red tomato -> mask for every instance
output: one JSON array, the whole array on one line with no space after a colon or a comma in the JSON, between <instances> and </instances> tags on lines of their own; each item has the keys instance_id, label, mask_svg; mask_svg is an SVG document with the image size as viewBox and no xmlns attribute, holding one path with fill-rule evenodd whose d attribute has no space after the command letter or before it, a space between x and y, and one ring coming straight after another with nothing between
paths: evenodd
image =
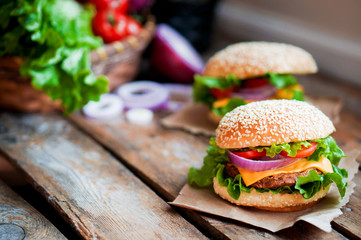
<instances>
[{"instance_id":1,"label":"red tomato","mask_svg":"<svg viewBox=\"0 0 361 240\"><path fill-rule=\"evenodd\" d=\"M218 99L226 98L230 96L229 95L233 92L234 92L235 88L233 87L231 88L224 89L222 90L223 89L211 88L210 90L212 95L216 97Z\"/></svg>"},{"instance_id":2,"label":"red tomato","mask_svg":"<svg viewBox=\"0 0 361 240\"><path fill-rule=\"evenodd\" d=\"M269 82L266 78L254 78L256 79L252 79L244 80L242 82L242 87L247 88L256 88L264 86L270 83Z\"/></svg>"},{"instance_id":3,"label":"red tomato","mask_svg":"<svg viewBox=\"0 0 361 240\"><path fill-rule=\"evenodd\" d=\"M108 43L120 40L124 37L130 35L135 35L139 33L142 28L140 24L130 17L122 13L117 12L110 10L105 11L98 11L92 20L92 28L95 35L103 37L103 42Z\"/></svg>"},{"instance_id":4,"label":"red tomato","mask_svg":"<svg viewBox=\"0 0 361 240\"><path fill-rule=\"evenodd\" d=\"M252 151L240 152L232 152L235 154L241 157L249 159L252 159L257 157L266 156L266 150L262 151L263 152L259 152L256 150L250 150Z\"/></svg>"},{"instance_id":5,"label":"red tomato","mask_svg":"<svg viewBox=\"0 0 361 240\"><path fill-rule=\"evenodd\" d=\"M88 0L88 2L92 4L96 7L97 11L112 9L113 10L121 13L125 13L128 11L129 5L129 0Z\"/></svg>"},{"instance_id":6,"label":"red tomato","mask_svg":"<svg viewBox=\"0 0 361 240\"><path fill-rule=\"evenodd\" d=\"M317 146L317 142L310 142L311 144L312 145L306 148L304 146L303 148L297 151L297 155L294 157L290 157L286 151L282 151L279 153L283 156L293 158L304 158L309 156L316 150Z\"/></svg>"}]
</instances>

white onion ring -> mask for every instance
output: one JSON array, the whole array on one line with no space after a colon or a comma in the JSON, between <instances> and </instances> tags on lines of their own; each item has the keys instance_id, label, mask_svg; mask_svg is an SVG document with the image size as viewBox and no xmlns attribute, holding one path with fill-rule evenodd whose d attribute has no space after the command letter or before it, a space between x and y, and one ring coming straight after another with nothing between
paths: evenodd
<instances>
[{"instance_id":1,"label":"white onion ring","mask_svg":"<svg viewBox=\"0 0 361 240\"><path fill-rule=\"evenodd\" d=\"M246 100L264 100L268 99L273 96L274 96L277 91L277 89L274 85L270 84L267 84L267 85L256 88L242 88L237 92L232 93L231 96L232 97L238 97L242 98Z\"/></svg>"},{"instance_id":2,"label":"white onion ring","mask_svg":"<svg viewBox=\"0 0 361 240\"><path fill-rule=\"evenodd\" d=\"M126 109L139 108L146 108L151 110L155 110L159 108L165 107L169 98L169 91L161 85L161 84L149 81L137 81L135 82L128 83L119 87L115 92L117 94L124 100L125 106Z\"/></svg>"},{"instance_id":3,"label":"white onion ring","mask_svg":"<svg viewBox=\"0 0 361 240\"><path fill-rule=\"evenodd\" d=\"M283 157L279 155L277 155L273 158L268 159L264 158L261 158L264 160L256 159L249 159L241 157L237 155L230 151L227 151L228 157L232 163L233 164L243 169L250 170L248 171L258 172L280 168L289 165L294 162L301 159L302 158L291 158Z\"/></svg>"},{"instance_id":4,"label":"white onion ring","mask_svg":"<svg viewBox=\"0 0 361 240\"><path fill-rule=\"evenodd\" d=\"M85 115L90 118L99 119L110 119L118 116L123 112L124 108L124 103L120 97L114 94L103 94L98 102L92 101L85 105L82 110Z\"/></svg>"}]
</instances>

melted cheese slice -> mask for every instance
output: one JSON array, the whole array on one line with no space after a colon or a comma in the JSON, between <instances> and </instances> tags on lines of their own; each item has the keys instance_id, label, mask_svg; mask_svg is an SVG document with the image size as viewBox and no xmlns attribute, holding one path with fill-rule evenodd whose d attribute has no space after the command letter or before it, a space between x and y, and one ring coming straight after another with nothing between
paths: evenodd
<instances>
[{"instance_id":1,"label":"melted cheese slice","mask_svg":"<svg viewBox=\"0 0 361 240\"><path fill-rule=\"evenodd\" d=\"M260 172L255 172L243 169L236 166L242 176L244 183L248 186L266 177L278 174L287 173L295 173L304 171L310 168L315 168L323 172L333 172L332 166L330 161L326 158L322 157L318 162L314 161L310 161L305 158L299 160L287 166L280 168L272 170L268 170Z\"/></svg>"},{"instance_id":2,"label":"melted cheese slice","mask_svg":"<svg viewBox=\"0 0 361 240\"><path fill-rule=\"evenodd\" d=\"M222 98L224 99L220 99L214 102L213 103L213 107L215 108L219 108L223 107L227 105L230 99L231 98Z\"/></svg>"}]
</instances>

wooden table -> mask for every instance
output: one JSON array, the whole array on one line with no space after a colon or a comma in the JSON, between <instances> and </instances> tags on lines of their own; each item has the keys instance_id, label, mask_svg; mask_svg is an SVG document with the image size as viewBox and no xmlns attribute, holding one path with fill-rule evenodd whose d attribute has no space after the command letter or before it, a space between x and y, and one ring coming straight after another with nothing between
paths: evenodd
<instances>
[{"instance_id":1,"label":"wooden table","mask_svg":"<svg viewBox=\"0 0 361 240\"><path fill-rule=\"evenodd\" d=\"M208 138L190 134L180 130L164 129L158 122L160 115L148 126L131 125L122 116L113 120L104 121L90 120L78 112L67 118L60 114L21 114L6 112L0 112L0 153L23 173L30 185L41 194L42 201L46 200L55 209L54 214L60 215L64 220L62 224L51 221L11 190L4 182L0 182L0 239L44 239L82 238L87 239L261 239L328 239L361 238L361 172L357 173L355 181L357 185L349 203L342 209L343 214L332 222L333 229L331 233L326 233L305 222L299 222L293 227L274 233L239 222L170 206L167 202L174 200L186 181L189 167L200 164L208 144ZM342 112L342 121L336 126L337 132L333 135L343 149L361 148L361 122L349 112ZM68 234L69 225L78 235Z\"/></svg>"}]
</instances>

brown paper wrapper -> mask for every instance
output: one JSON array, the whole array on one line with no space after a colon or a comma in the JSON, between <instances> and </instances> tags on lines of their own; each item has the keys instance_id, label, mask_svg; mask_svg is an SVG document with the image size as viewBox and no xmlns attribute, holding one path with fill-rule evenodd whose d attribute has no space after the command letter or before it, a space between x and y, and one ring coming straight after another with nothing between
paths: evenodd
<instances>
[{"instance_id":1,"label":"brown paper wrapper","mask_svg":"<svg viewBox=\"0 0 361 240\"><path fill-rule=\"evenodd\" d=\"M181 129L194 134L201 134L207 136L215 136L215 129L217 128L217 124L211 121L208 117L209 112L208 107L202 104L195 104L190 102L186 104L183 108L171 115L161 120L161 124L166 127L171 128ZM307 96L306 100L311 103L317 107L329 117L335 125L339 121L340 117L340 111L342 106L342 102L340 98L326 97L313 97Z\"/></svg>"},{"instance_id":2,"label":"brown paper wrapper","mask_svg":"<svg viewBox=\"0 0 361 240\"><path fill-rule=\"evenodd\" d=\"M341 201L336 185L332 184L329 193L317 204L311 208L295 212L271 212L260 210L254 208L240 207L232 204L222 199L214 193L212 188L201 189L190 187L187 183L182 189L180 193L174 201L169 204L203 212L236 220L269 230L275 232L293 226L297 221L302 220L311 224L326 232L331 232L332 228L330 223L333 219L342 214L340 208L348 202L354 188L355 184L352 180L358 169L358 164L356 158L360 152L359 150L353 150L345 154L349 156L341 160L339 167L347 169L349 174L348 180L348 186L344 197Z\"/></svg>"}]
</instances>

